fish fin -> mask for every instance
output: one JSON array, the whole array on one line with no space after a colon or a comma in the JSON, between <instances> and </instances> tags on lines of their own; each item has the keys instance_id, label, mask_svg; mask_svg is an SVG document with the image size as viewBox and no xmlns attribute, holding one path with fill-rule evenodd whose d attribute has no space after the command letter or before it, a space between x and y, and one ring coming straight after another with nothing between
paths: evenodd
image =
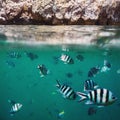
<instances>
[{"instance_id":1,"label":"fish fin","mask_svg":"<svg viewBox=\"0 0 120 120\"><path fill-rule=\"evenodd\" d=\"M100 65L97 65L96 67L99 71L100 69Z\"/></svg>"},{"instance_id":2,"label":"fish fin","mask_svg":"<svg viewBox=\"0 0 120 120\"><path fill-rule=\"evenodd\" d=\"M104 66L106 66L107 62L107 60L104 60Z\"/></svg>"},{"instance_id":3,"label":"fish fin","mask_svg":"<svg viewBox=\"0 0 120 120\"><path fill-rule=\"evenodd\" d=\"M79 92L75 93L82 98L78 101L81 102L87 99L88 98L87 94Z\"/></svg>"},{"instance_id":4,"label":"fish fin","mask_svg":"<svg viewBox=\"0 0 120 120\"><path fill-rule=\"evenodd\" d=\"M43 73L42 75L41 73L40 77L44 77Z\"/></svg>"},{"instance_id":5,"label":"fish fin","mask_svg":"<svg viewBox=\"0 0 120 120\"><path fill-rule=\"evenodd\" d=\"M8 100L9 103L13 105L17 103L16 102L12 100Z\"/></svg>"},{"instance_id":6,"label":"fish fin","mask_svg":"<svg viewBox=\"0 0 120 120\"><path fill-rule=\"evenodd\" d=\"M84 86L84 92L88 93L88 92L92 90L87 90Z\"/></svg>"},{"instance_id":7,"label":"fish fin","mask_svg":"<svg viewBox=\"0 0 120 120\"><path fill-rule=\"evenodd\" d=\"M85 90L84 92L87 94L88 93L93 90Z\"/></svg>"},{"instance_id":8,"label":"fish fin","mask_svg":"<svg viewBox=\"0 0 120 120\"><path fill-rule=\"evenodd\" d=\"M14 113L10 113L10 116L14 116Z\"/></svg>"},{"instance_id":9,"label":"fish fin","mask_svg":"<svg viewBox=\"0 0 120 120\"><path fill-rule=\"evenodd\" d=\"M56 87L60 88L61 85L60 84L59 80L56 80L57 84L56 83Z\"/></svg>"},{"instance_id":10,"label":"fish fin","mask_svg":"<svg viewBox=\"0 0 120 120\"><path fill-rule=\"evenodd\" d=\"M97 85L95 85L94 88L95 89L99 88L99 86Z\"/></svg>"},{"instance_id":11,"label":"fish fin","mask_svg":"<svg viewBox=\"0 0 120 120\"><path fill-rule=\"evenodd\" d=\"M50 74L50 70L47 70L47 74Z\"/></svg>"},{"instance_id":12,"label":"fish fin","mask_svg":"<svg viewBox=\"0 0 120 120\"><path fill-rule=\"evenodd\" d=\"M104 65L101 69L101 72L106 72L107 71L107 67L105 66Z\"/></svg>"},{"instance_id":13,"label":"fish fin","mask_svg":"<svg viewBox=\"0 0 120 120\"><path fill-rule=\"evenodd\" d=\"M100 105L102 106L97 106L97 108L103 108L105 106Z\"/></svg>"},{"instance_id":14,"label":"fish fin","mask_svg":"<svg viewBox=\"0 0 120 120\"><path fill-rule=\"evenodd\" d=\"M84 91L86 91L85 85L84 87Z\"/></svg>"},{"instance_id":15,"label":"fish fin","mask_svg":"<svg viewBox=\"0 0 120 120\"><path fill-rule=\"evenodd\" d=\"M92 105L93 103L93 102L89 100L84 103L87 105Z\"/></svg>"},{"instance_id":16,"label":"fish fin","mask_svg":"<svg viewBox=\"0 0 120 120\"><path fill-rule=\"evenodd\" d=\"M67 99L66 98L68 97L64 95L63 94L63 98Z\"/></svg>"}]
</instances>

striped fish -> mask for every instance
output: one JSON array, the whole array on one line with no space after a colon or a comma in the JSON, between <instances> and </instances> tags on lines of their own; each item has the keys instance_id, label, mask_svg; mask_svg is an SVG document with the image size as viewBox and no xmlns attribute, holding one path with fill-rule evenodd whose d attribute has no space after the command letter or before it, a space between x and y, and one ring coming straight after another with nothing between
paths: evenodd
<instances>
[{"instance_id":1,"label":"striped fish","mask_svg":"<svg viewBox=\"0 0 120 120\"><path fill-rule=\"evenodd\" d=\"M98 88L98 86L93 80L89 79L85 81L84 84L84 91L94 90L94 89Z\"/></svg>"},{"instance_id":2,"label":"striped fish","mask_svg":"<svg viewBox=\"0 0 120 120\"><path fill-rule=\"evenodd\" d=\"M82 98L78 101L80 102L85 100L89 100L85 103L88 104L95 104L99 107L106 106L114 103L117 99L113 94L112 92L104 88L102 89L97 89L90 91L86 94L80 92L76 92L78 93L76 94Z\"/></svg>"},{"instance_id":3,"label":"striped fish","mask_svg":"<svg viewBox=\"0 0 120 120\"><path fill-rule=\"evenodd\" d=\"M74 64L74 60L68 55L66 54L62 54L60 58L60 60L64 62L66 64Z\"/></svg>"},{"instance_id":4,"label":"striped fish","mask_svg":"<svg viewBox=\"0 0 120 120\"><path fill-rule=\"evenodd\" d=\"M94 67L93 67L89 70L88 75L89 78L93 77L100 71L100 67L98 66Z\"/></svg>"},{"instance_id":5,"label":"striped fish","mask_svg":"<svg viewBox=\"0 0 120 120\"><path fill-rule=\"evenodd\" d=\"M40 73L41 77L43 77L49 73L49 71L44 64L40 64L42 65L38 65L37 67L40 71Z\"/></svg>"},{"instance_id":6,"label":"striped fish","mask_svg":"<svg viewBox=\"0 0 120 120\"><path fill-rule=\"evenodd\" d=\"M76 99L76 94L72 88L67 85L63 85L65 84L61 85L58 80L57 81L56 79L57 83L56 87L58 87L60 92L63 96L65 98L72 100Z\"/></svg>"},{"instance_id":7,"label":"striped fish","mask_svg":"<svg viewBox=\"0 0 120 120\"><path fill-rule=\"evenodd\" d=\"M12 106L10 112L11 117L12 116L22 108L22 104L14 102L15 101L9 100L8 101Z\"/></svg>"}]
</instances>

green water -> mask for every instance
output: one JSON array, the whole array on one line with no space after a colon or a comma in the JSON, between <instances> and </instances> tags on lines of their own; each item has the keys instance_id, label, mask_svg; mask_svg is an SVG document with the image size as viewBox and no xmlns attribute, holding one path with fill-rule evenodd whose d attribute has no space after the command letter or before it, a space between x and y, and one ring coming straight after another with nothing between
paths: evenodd
<instances>
[{"instance_id":1,"label":"green water","mask_svg":"<svg viewBox=\"0 0 120 120\"><path fill-rule=\"evenodd\" d=\"M120 68L120 47L111 47L103 48L92 46L83 46L75 45L61 46L63 45L53 46L44 45L34 46L22 45L16 44L0 43L0 120L58 120L59 118L57 117L60 112L64 111L64 114L61 119L64 120L120 120L120 76L117 72ZM109 61L112 65L111 70L105 73L99 73L92 79L99 84L100 87L109 89L117 96L118 100L113 104L109 106L98 109L96 113L92 115L88 115L88 109L91 105L85 105L85 102L78 103L77 100L70 100L63 98L61 94L57 92L56 83L56 79L59 79L61 83L69 84L75 91L79 91L83 92L84 81L88 78L87 75L90 68L98 65L102 66L105 59ZM9 112L12 106L8 103L8 99L24 104L20 111L13 116L10 116ZM70 55L74 60L74 64L65 64L61 61L55 59L53 58L59 57L62 53ZM39 71L37 68L38 64L44 64L49 70L49 74L43 77L40 77ZM18 53L22 56L19 58L11 58L8 54L13 51ZM39 57L33 60L32 60L25 54L30 52L35 54ZM83 61L76 60L76 56L80 54L84 57ZM15 65L8 64L7 65L6 61L11 61ZM65 74L70 73L73 75L69 77Z\"/></svg>"}]
</instances>

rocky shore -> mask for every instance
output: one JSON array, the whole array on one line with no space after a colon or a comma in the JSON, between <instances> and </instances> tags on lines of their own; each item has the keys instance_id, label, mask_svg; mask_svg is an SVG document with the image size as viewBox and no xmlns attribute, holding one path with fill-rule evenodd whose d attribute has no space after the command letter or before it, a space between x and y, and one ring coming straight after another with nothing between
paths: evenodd
<instances>
[{"instance_id":1,"label":"rocky shore","mask_svg":"<svg viewBox=\"0 0 120 120\"><path fill-rule=\"evenodd\" d=\"M9 24L17 24L15 25L22 24L29 24L52 25L120 25L120 0L1 0L0 3L0 24L8 25Z\"/></svg>"}]
</instances>

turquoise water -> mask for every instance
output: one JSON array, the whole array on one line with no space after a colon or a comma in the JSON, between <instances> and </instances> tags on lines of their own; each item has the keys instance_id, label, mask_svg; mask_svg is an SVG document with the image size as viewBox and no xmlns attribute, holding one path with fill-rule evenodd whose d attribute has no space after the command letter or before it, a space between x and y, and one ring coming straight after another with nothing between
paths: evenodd
<instances>
[{"instance_id":1,"label":"turquoise water","mask_svg":"<svg viewBox=\"0 0 120 120\"><path fill-rule=\"evenodd\" d=\"M66 45L68 46L56 45L58 46L46 45L33 46L16 44L0 43L0 103L0 120L56 120L60 119L65 120L119 120L120 118L120 72L119 74L120 66L120 47L105 47L105 48L94 46ZM117 96L118 100L113 104L109 106L97 109L96 114L88 115L88 110L91 105L85 105L84 101L80 103L77 102L79 98L76 100L70 100L63 98L61 94L57 91L56 84L56 79L58 79L61 83L66 84L72 87L75 91L79 91L83 92L84 81L88 78L87 75L90 68L98 65L102 66L104 60L108 60L112 65L111 70L105 73L100 73L96 75L96 76L92 78L100 87L109 89ZM23 106L20 111L15 114L14 116L10 116L9 112L11 108L11 106L8 100L13 100L17 102L22 104ZM62 53L70 55L74 59L74 64L65 64L61 61L57 59L61 56ZM38 64L44 64L49 71L49 74L43 77L41 77L38 69L37 68ZM11 52L19 53L20 56L16 58L10 56ZM33 53L36 57L32 59L25 53ZM83 55L83 60L76 59L76 55ZM59 119L58 114L62 112L64 113Z\"/></svg>"}]
</instances>

